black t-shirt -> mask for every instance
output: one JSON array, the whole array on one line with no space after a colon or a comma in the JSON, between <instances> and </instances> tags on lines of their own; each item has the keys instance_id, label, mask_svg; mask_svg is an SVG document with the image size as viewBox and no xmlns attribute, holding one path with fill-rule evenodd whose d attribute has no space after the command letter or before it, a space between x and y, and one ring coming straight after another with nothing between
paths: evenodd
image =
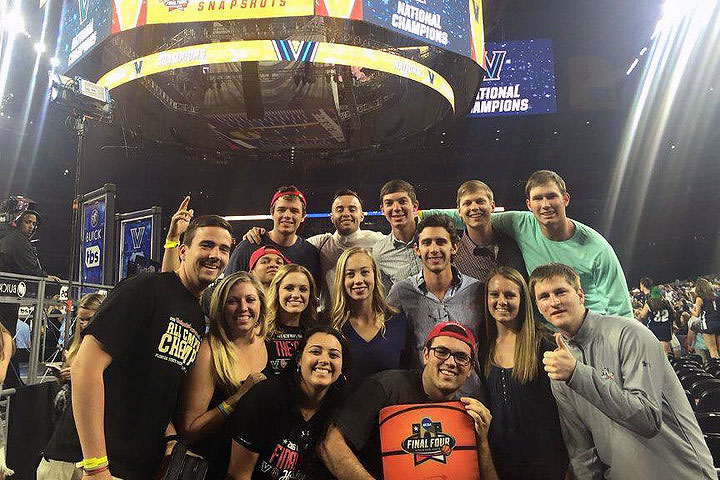
<instances>
[{"instance_id":1,"label":"black t-shirt","mask_svg":"<svg viewBox=\"0 0 720 480\"><path fill-rule=\"evenodd\" d=\"M296 242L291 246L281 246L272 241L265 233L261 238L260 244L252 244L245 240L241 241L234 250L225 271L226 275L239 271L248 271L250 257L255 250L263 246L271 246L277 249L287 258L294 263L306 267L312 275L317 286L321 285L322 277L320 259L318 251L314 246L299 236L296 237Z\"/></svg>"},{"instance_id":2,"label":"black t-shirt","mask_svg":"<svg viewBox=\"0 0 720 480\"><path fill-rule=\"evenodd\" d=\"M320 410L308 421L304 420L296 406L296 395L288 376L271 378L257 384L240 400L230 421L232 426L234 440L249 450L259 455L252 475L252 480L314 480L323 476L313 473L324 468L315 459L314 451L321 429L324 412Z\"/></svg>"},{"instance_id":3,"label":"black t-shirt","mask_svg":"<svg viewBox=\"0 0 720 480\"><path fill-rule=\"evenodd\" d=\"M195 360L204 328L204 319L197 298L188 291L174 272L155 274L142 274L127 279L116 285L82 334L94 336L112 357L112 362L103 375L105 391L105 441L112 474L126 480L146 480L153 477L163 454L163 441L165 430L175 411L181 378ZM81 461L82 454L71 412L68 408L46 450L46 458L72 462Z\"/></svg>"},{"instance_id":4,"label":"black t-shirt","mask_svg":"<svg viewBox=\"0 0 720 480\"><path fill-rule=\"evenodd\" d=\"M266 344L268 355L268 366L272 373L277 374L283 372L292 359L303 337L303 329L300 325L296 327L277 324L277 330L271 337L266 340Z\"/></svg>"},{"instance_id":5,"label":"black t-shirt","mask_svg":"<svg viewBox=\"0 0 720 480\"><path fill-rule=\"evenodd\" d=\"M357 453L361 462L368 472L376 478L382 479L382 464L378 423L379 410L387 406L404 404L433 403L423 389L421 371L409 370L388 370L368 377L348 398L344 405L332 415L334 423L342 433L349 446Z\"/></svg>"}]
</instances>

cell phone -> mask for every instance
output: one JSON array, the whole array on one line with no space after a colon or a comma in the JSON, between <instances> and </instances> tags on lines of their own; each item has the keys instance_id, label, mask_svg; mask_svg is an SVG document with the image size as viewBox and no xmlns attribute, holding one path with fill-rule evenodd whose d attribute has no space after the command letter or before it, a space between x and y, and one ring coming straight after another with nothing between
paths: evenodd
<instances>
[{"instance_id":1,"label":"cell phone","mask_svg":"<svg viewBox=\"0 0 720 480\"><path fill-rule=\"evenodd\" d=\"M62 368L62 363L60 362L51 362L45 364L46 368L57 372L59 374Z\"/></svg>"}]
</instances>

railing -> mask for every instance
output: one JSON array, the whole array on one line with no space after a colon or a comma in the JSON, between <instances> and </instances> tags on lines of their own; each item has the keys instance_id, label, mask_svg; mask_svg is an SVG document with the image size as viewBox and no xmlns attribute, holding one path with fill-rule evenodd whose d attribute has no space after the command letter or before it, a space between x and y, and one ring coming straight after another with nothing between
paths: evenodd
<instances>
[{"instance_id":1,"label":"railing","mask_svg":"<svg viewBox=\"0 0 720 480\"><path fill-rule=\"evenodd\" d=\"M70 282L66 281L56 282L43 277L0 272L0 303L7 304L16 304L20 307L30 307L33 311L30 326L31 335L29 357L26 377L24 381L28 384L34 384L43 381L47 374L47 369L39 380L38 370L41 364L41 355L45 361L45 337L47 333L49 316L55 317L64 316L64 329L60 333L64 349L68 346L74 322L73 310L68 308L62 314L62 309L67 306L67 299L72 300L72 305L76 305L79 298L84 294L94 291L109 291L113 286L86 283ZM54 306L60 313L51 314L45 310Z\"/></svg>"},{"instance_id":2,"label":"railing","mask_svg":"<svg viewBox=\"0 0 720 480\"><path fill-rule=\"evenodd\" d=\"M1 438L4 438L7 442L8 436L9 420L10 406L11 396L15 393L15 389L5 389L0 391L0 428L2 428Z\"/></svg>"}]
</instances>

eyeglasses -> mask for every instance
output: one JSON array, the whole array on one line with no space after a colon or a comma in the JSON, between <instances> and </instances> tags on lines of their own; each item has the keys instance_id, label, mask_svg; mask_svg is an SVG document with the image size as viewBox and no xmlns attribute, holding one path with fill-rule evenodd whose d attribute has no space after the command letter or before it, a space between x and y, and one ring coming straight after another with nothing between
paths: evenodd
<instances>
[{"instance_id":1,"label":"eyeglasses","mask_svg":"<svg viewBox=\"0 0 720 480\"><path fill-rule=\"evenodd\" d=\"M463 367L468 366L471 362L473 357L463 352L454 352L444 347L439 346L429 348L429 350L433 352L434 356L441 361L445 361L452 355L455 361L458 365Z\"/></svg>"}]
</instances>

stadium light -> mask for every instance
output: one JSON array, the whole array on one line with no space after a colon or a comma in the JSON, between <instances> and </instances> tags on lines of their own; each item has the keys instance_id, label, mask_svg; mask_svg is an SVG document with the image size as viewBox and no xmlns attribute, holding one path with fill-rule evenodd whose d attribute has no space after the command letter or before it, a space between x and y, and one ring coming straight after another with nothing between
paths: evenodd
<instances>
[{"instance_id":1,"label":"stadium light","mask_svg":"<svg viewBox=\"0 0 720 480\"><path fill-rule=\"evenodd\" d=\"M46 47L43 42L39 41L34 44L34 50L39 54L41 54L45 52L46 51Z\"/></svg>"},{"instance_id":2,"label":"stadium light","mask_svg":"<svg viewBox=\"0 0 720 480\"><path fill-rule=\"evenodd\" d=\"M10 35L14 35L18 33L25 33L25 24L24 19L22 15L18 6L8 12L2 20L2 29L9 33Z\"/></svg>"}]
</instances>

